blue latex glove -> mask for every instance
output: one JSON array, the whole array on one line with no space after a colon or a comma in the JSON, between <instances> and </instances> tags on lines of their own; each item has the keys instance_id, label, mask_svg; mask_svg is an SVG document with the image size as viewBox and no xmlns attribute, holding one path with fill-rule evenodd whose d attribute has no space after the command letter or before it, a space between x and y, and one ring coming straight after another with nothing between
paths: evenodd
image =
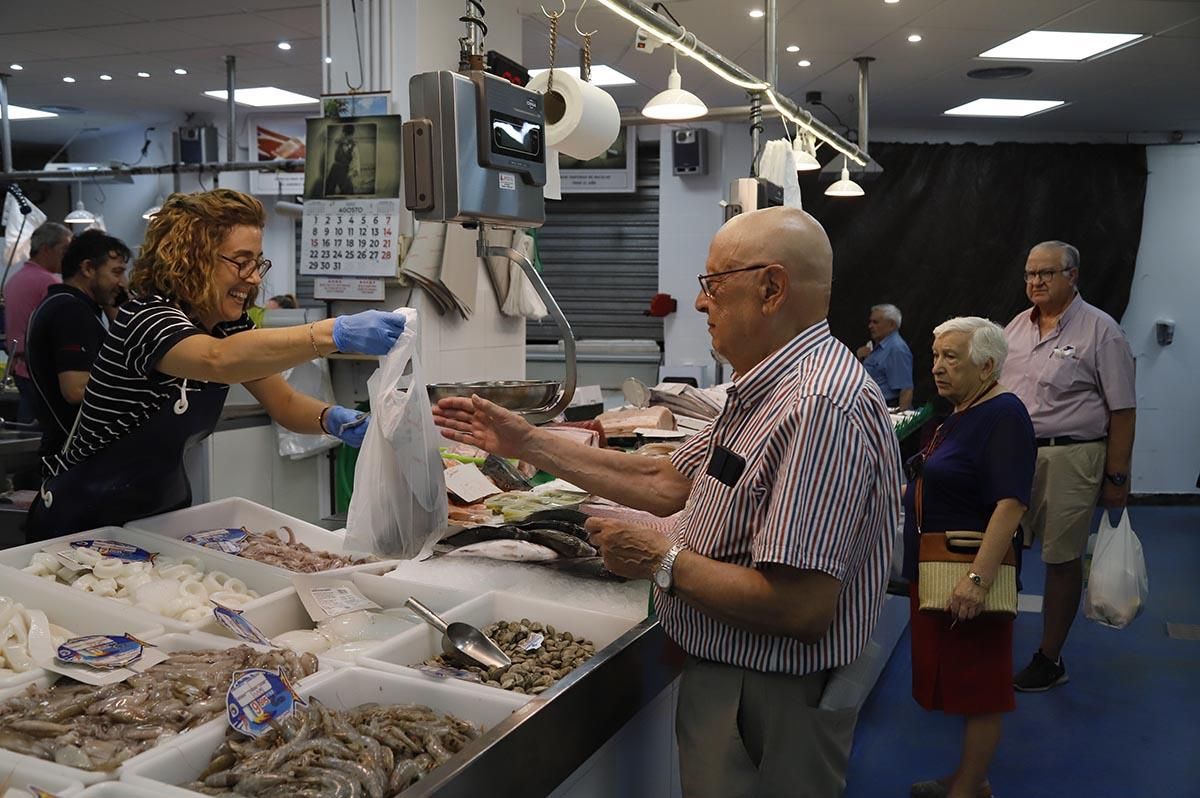
<instances>
[{"instance_id":1,"label":"blue latex glove","mask_svg":"<svg viewBox=\"0 0 1200 798\"><path fill-rule=\"evenodd\" d=\"M356 353L381 356L389 352L404 329L405 319L404 314L374 310L368 310L356 314L339 316L335 320L333 330L333 341L338 350L343 353Z\"/></svg>"},{"instance_id":2,"label":"blue latex glove","mask_svg":"<svg viewBox=\"0 0 1200 798\"><path fill-rule=\"evenodd\" d=\"M361 448L370 420L371 415L340 406L332 406L326 411L323 421L326 432L338 438L345 444L354 448Z\"/></svg>"}]
</instances>

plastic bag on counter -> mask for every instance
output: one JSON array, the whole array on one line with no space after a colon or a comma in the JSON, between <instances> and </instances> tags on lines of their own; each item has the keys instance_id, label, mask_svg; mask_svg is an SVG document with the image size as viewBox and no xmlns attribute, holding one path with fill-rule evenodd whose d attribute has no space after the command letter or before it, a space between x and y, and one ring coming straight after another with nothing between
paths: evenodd
<instances>
[{"instance_id":1,"label":"plastic bag on counter","mask_svg":"<svg viewBox=\"0 0 1200 798\"><path fill-rule=\"evenodd\" d=\"M334 404L334 398L327 360L321 359L307 362L285 371L282 375L289 385L301 393L309 395L328 404ZM295 433L275 423L278 439L279 456L297 460L306 458L333 448L339 444L338 438L328 435Z\"/></svg>"},{"instance_id":2,"label":"plastic bag on counter","mask_svg":"<svg viewBox=\"0 0 1200 798\"><path fill-rule=\"evenodd\" d=\"M1086 618L1116 629L1124 628L1144 609L1148 596L1148 575L1141 545L1130 523L1128 510L1124 509L1118 526L1113 527L1106 511L1103 516L1092 561L1084 607Z\"/></svg>"},{"instance_id":3,"label":"plastic bag on counter","mask_svg":"<svg viewBox=\"0 0 1200 798\"><path fill-rule=\"evenodd\" d=\"M345 548L404 559L428 555L448 520L448 501L438 444L442 439L435 427L419 355L419 321L417 311L403 307L406 320L405 331L368 382L372 419L357 461L347 523Z\"/></svg>"}]
</instances>

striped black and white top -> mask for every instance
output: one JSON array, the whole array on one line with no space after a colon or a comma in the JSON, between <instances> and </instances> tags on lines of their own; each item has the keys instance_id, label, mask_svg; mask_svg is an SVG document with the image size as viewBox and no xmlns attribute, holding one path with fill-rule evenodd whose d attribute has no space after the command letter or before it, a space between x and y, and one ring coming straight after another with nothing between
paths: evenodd
<instances>
[{"instance_id":1,"label":"striped black and white top","mask_svg":"<svg viewBox=\"0 0 1200 798\"><path fill-rule=\"evenodd\" d=\"M792 638L759 634L723 623L676 597L656 591L655 602L666 633L693 656L758 671L801 675L851 663L865 647L876 623L886 591L893 545L899 522L901 473L898 444L879 388L848 349L831 336L826 322L810 327L734 382L722 415L672 455L673 465L694 484L675 536L691 550L709 558L746 567L777 564L829 574L842 582L834 622L824 638L811 646ZM745 459L745 466L737 480L710 465L719 446Z\"/></svg>"},{"instance_id":2,"label":"striped black and white top","mask_svg":"<svg viewBox=\"0 0 1200 798\"><path fill-rule=\"evenodd\" d=\"M172 300L158 294L126 301L112 324L91 370L75 432L63 451L47 457L45 463L48 474L54 476L85 460L139 427L159 408L179 400L183 391L199 391L208 383L166 375L156 369L162 357L181 340L193 335L210 334L187 316ZM254 327L247 315L237 321L219 324L211 334L222 338Z\"/></svg>"}]
</instances>

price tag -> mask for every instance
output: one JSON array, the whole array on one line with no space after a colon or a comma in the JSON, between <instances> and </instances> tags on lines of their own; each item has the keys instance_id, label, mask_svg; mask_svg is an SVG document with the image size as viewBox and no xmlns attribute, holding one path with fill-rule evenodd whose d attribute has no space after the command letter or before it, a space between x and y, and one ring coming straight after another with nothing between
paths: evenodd
<instances>
[{"instance_id":1,"label":"price tag","mask_svg":"<svg viewBox=\"0 0 1200 798\"><path fill-rule=\"evenodd\" d=\"M230 608L217 604L212 611L216 620L237 637L248 642L260 645L275 647L272 641L268 638L251 622L243 616L243 610Z\"/></svg>"},{"instance_id":2,"label":"price tag","mask_svg":"<svg viewBox=\"0 0 1200 798\"><path fill-rule=\"evenodd\" d=\"M378 604L365 597L354 588L342 586L331 586L329 587L315 587L308 591L321 610L330 618L365 609L380 609Z\"/></svg>"},{"instance_id":3,"label":"price tag","mask_svg":"<svg viewBox=\"0 0 1200 798\"><path fill-rule=\"evenodd\" d=\"M186 535L183 540L189 543L235 555L240 554L243 545L249 534L245 528L226 528L203 531Z\"/></svg>"},{"instance_id":4,"label":"price tag","mask_svg":"<svg viewBox=\"0 0 1200 798\"><path fill-rule=\"evenodd\" d=\"M94 540L88 539L71 541L70 546L77 549L88 549L98 552L101 556L119 559L125 562L152 562L157 555L132 545L110 540Z\"/></svg>"},{"instance_id":5,"label":"price tag","mask_svg":"<svg viewBox=\"0 0 1200 798\"><path fill-rule=\"evenodd\" d=\"M292 714L297 706L305 706L306 702L297 695L282 672L262 669L249 669L235 673L227 693L227 713L229 725L238 732L257 738L270 729L272 720L281 720Z\"/></svg>"},{"instance_id":6,"label":"price tag","mask_svg":"<svg viewBox=\"0 0 1200 798\"><path fill-rule=\"evenodd\" d=\"M518 645L522 650L527 652L537 650L541 648L545 638L543 633L530 633L530 636Z\"/></svg>"},{"instance_id":7,"label":"price tag","mask_svg":"<svg viewBox=\"0 0 1200 798\"><path fill-rule=\"evenodd\" d=\"M57 661L67 664L79 664L101 670L112 670L126 667L140 659L147 644L130 635L96 635L72 638L58 647L56 657Z\"/></svg>"}]
</instances>

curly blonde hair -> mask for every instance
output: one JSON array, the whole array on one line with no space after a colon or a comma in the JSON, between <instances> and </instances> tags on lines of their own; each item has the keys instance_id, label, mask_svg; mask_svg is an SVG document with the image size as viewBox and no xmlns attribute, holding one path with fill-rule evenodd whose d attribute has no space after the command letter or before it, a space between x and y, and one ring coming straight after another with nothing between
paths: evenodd
<instances>
[{"instance_id":1,"label":"curly blonde hair","mask_svg":"<svg viewBox=\"0 0 1200 798\"><path fill-rule=\"evenodd\" d=\"M222 297L213 275L220 262L218 251L225 238L235 226L244 225L260 228L265 227L265 211L260 201L250 195L230 189L216 189L194 194L175 193L169 196L160 210L151 219L130 282L131 291L137 295L159 294L175 301L192 317L212 312L219 306ZM256 289L246 300L247 308L255 301Z\"/></svg>"}]
</instances>

